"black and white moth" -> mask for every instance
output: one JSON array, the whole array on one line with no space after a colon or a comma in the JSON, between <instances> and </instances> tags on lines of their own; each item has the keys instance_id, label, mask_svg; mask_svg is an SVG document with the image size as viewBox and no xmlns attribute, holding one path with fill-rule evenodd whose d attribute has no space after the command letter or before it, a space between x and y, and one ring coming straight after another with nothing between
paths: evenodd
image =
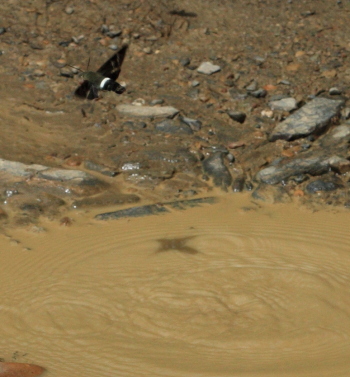
<instances>
[{"instance_id":1,"label":"black and white moth","mask_svg":"<svg viewBox=\"0 0 350 377\"><path fill-rule=\"evenodd\" d=\"M118 77L121 71L121 67L128 47L128 45L124 45L118 49L114 55L109 59L95 72L91 71L84 72L80 73L84 80L82 84L75 90L74 94L79 97L90 99L98 98L98 90L112 91L118 94L122 94L125 90L125 88L117 82L115 81Z\"/></svg>"}]
</instances>

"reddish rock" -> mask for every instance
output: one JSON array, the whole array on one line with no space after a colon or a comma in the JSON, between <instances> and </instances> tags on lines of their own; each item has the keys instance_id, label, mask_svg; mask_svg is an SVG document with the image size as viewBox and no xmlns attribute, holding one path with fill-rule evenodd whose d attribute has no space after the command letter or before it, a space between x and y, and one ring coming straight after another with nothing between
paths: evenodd
<instances>
[{"instance_id":1,"label":"reddish rock","mask_svg":"<svg viewBox=\"0 0 350 377\"><path fill-rule=\"evenodd\" d=\"M5 362L0 362L0 377L33 377L41 375L45 370L45 369L37 365L21 363Z\"/></svg>"}]
</instances>

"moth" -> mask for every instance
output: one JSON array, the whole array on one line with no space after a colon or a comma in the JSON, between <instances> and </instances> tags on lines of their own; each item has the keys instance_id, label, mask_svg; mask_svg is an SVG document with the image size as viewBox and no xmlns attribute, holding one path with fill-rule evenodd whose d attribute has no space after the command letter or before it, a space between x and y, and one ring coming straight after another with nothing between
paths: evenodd
<instances>
[{"instance_id":1,"label":"moth","mask_svg":"<svg viewBox=\"0 0 350 377\"><path fill-rule=\"evenodd\" d=\"M81 75L84 80L82 84L75 90L74 94L79 97L86 98L91 100L97 98L98 98L98 91L101 90L108 91L112 91L118 94L122 94L125 90L125 88L117 82L115 81L118 77L121 71L121 67L124 60L128 45L123 45L117 50L115 54L104 63L96 72L90 71L84 72L82 71Z\"/></svg>"}]
</instances>

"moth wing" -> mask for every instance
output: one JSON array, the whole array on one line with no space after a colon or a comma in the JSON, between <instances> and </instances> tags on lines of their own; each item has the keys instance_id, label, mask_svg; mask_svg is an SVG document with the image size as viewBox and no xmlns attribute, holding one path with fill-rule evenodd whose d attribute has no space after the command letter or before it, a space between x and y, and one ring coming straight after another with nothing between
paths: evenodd
<instances>
[{"instance_id":1,"label":"moth wing","mask_svg":"<svg viewBox=\"0 0 350 377\"><path fill-rule=\"evenodd\" d=\"M126 43L125 45L121 46L119 50L99 68L97 72L101 73L102 75L111 79L114 81L117 79L121 71L121 67L125 57L128 46Z\"/></svg>"},{"instance_id":2,"label":"moth wing","mask_svg":"<svg viewBox=\"0 0 350 377\"><path fill-rule=\"evenodd\" d=\"M98 98L98 89L93 86L89 81L85 80L84 80L82 84L75 90L74 94L79 97L86 99L93 99Z\"/></svg>"}]
</instances>

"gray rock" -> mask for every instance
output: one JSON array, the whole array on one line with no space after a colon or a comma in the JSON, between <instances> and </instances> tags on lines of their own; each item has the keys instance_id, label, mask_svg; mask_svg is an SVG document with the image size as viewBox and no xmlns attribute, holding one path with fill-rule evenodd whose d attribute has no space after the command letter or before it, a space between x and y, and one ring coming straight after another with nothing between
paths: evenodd
<instances>
[{"instance_id":1,"label":"gray rock","mask_svg":"<svg viewBox=\"0 0 350 377\"><path fill-rule=\"evenodd\" d=\"M202 122L196 119L189 118L187 117L181 117L183 116L179 117L180 121L187 125L188 126L194 131L198 131L200 130L202 126Z\"/></svg>"},{"instance_id":2,"label":"gray rock","mask_svg":"<svg viewBox=\"0 0 350 377\"><path fill-rule=\"evenodd\" d=\"M257 98L262 98L266 97L267 93L268 92L264 89L259 89L255 91L251 91L249 94L254 97Z\"/></svg>"},{"instance_id":3,"label":"gray rock","mask_svg":"<svg viewBox=\"0 0 350 377\"><path fill-rule=\"evenodd\" d=\"M157 107L147 106L135 106L127 104L123 104L116 107L118 112L124 115L137 117L156 118L172 118L180 111L175 108L170 106Z\"/></svg>"},{"instance_id":4,"label":"gray rock","mask_svg":"<svg viewBox=\"0 0 350 377\"><path fill-rule=\"evenodd\" d=\"M185 67L186 66L188 66L189 65L191 61L190 58L186 57L182 57L180 60L180 64Z\"/></svg>"},{"instance_id":5,"label":"gray rock","mask_svg":"<svg viewBox=\"0 0 350 377\"><path fill-rule=\"evenodd\" d=\"M156 130L159 131L171 134L193 134L193 132L191 128L186 124L179 124L179 123L172 120L164 120L164 121L157 123L155 127Z\"/></svg>"},{"instance_id":6,"label":"gray rock","mask_svg":"<svg viewBox=\"0 0 350 377\"><path fill-rule=\"evenodd\" d=\"M339 188L343 188L344 187L342 183L341 182L325 180L315 180L307 185L306 187L306 191L310 193L316 193L320 191L333 191Z\"/></svg>"},{"instance_id":7,"label":"gray rock","mask_svg":"<svg viewBox=\"0 0 350 377\"><path fill-rule=\"evenodd\" d=\"M330 170L332 161L337 157L335 156L331 157L321 157L307 158L303 159L301 158L295 159L287 163L280 166L271 166L262 170L256 174L256 178L258 181L269 184L276 184L289 179L290 177L295 176L302 174L309 174L313 176L321 175L326 173Z\"/></svg>"},{"instance_id":8,"label":"gray rock","mask_svg":"<svg viewBox=\"0 0 350 377\"><path fill-rule=\"evenodd\" d=\"M247 87L246 85L246 90L252 92L257 90L258 86L257 82L256 81L252 81Z\"/></svg>"},{"instance_id":9,"label":"gray rock","mask_svg":"<svg viewBox=\"0 0 350 377\"><path fill-rule=\"evenodd\" d=\"M291 111L296 109L297 107L297 103L295 99L290 97L291 98L284 98L279 100L271 101L270 100L269 105L272 110Z\"/></svg>"},{"instance_id":10,"label":"gray rock","mask_svg":"<svg viewBox=\"0 0 350 377\"><path fill-rule=\"evenodd\" d=\"M210 75L217 72L221 70L221 67L217 65L215 65L210 62L204 62L200 64L201 65L197 68L197 72L208 75Z\"/></svg>"},{"instance_id":11,"label":"gray rock","mask_svg":"<svg viewBox=\"0 0 350 377\"><path fill-rule=\"evenodd\" d=\"M214 185L222 188L227 191L227 187L231 185L232 181L232 178L230 173L226 166L225 166L223 158L225 154L221 152L218 152L204 160L202 164L204 172L213 178Z\"/></svg>"},{"instance_id":12,"label":"gray rock","mask_svg":"<svg viewBox=\"0 0 350 377\"><path fill-rule=\"evenodd\" d=\"M228 110L227 113L231 119L239 123L244 123L245 119L246 119L246 114L244 112L232 110Z\"/></svg>"},{"instance_id":13,"label":"gray rock","mask_svg":"<svg viewBox=\"0 0 350 377\"><path fill-rule=\"evenodd\" d=\"M343 100L334 100L325 98L317 97L287 118L287 119L277 125L270 136L270 141L275 141L279 139L290 140L306 136L314 132L320 132L326 127L334 116L338 115L344 102Z\"/></svg>"},{"instance_id":14,"label":"gray rock","mask_svg":"<svg viewBox=\"0 0 350 377\"><path fill-rule=\"evenodd\" d=\"M46 166L34 164L27 165L19 162L12 161L1 159L0 160L0 171L3 171L10 174L14 176L29 177L34 175L38 172L49 168Z\"/></svg>"},{"instance_id":15,"label":"gray rock","mask_svg":"<svg viewBox=\"0 0 350 377\"><path fill-rule=\"evenodd\" d=\"M156 215L170 212L167 206L173 209L182 210L202 205L203 204L213 204L217 202L217 198L211 197L202 198L185 200L163 203L159 204L149 205L134 207L122 210L100 214L95 216L95 219L100 220L118 219L128 217L140 217L152 215Z\"/></svg>"},{"instance_id":16,"label":"gray rock","mask_svg":"<svg viewBox=\"0 0 350 377\"><path fill-rule=\"evenodd\" d=\"M332 95L341 95L342 93L343 92L339 89L335 87L329 89L329 94Z\"/></svg>"}]
</instances>

